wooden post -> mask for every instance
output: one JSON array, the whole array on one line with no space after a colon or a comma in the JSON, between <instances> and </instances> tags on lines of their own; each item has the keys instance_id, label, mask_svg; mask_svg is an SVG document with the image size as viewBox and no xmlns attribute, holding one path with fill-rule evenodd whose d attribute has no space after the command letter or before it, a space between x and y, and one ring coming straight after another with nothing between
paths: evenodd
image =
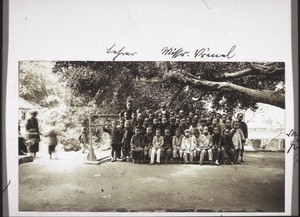
<instances>
[{"instance_id":1,"label":"wooden post","mask_svg":"<svg viewBox=\"0 0 300 217\"><path fill-rule=\"evenodd\" d=\"M97 159L94 153L93 145L92 140L92 126L99 126L99 124L92 124L92 122L91 118L94 117L102 118L106 118L110 117L117 118L120 116L111 114L107 115L91 115L91 113L88 117L88 122L89 128L88 126L89 136L89 152L87 156L87 161L85 161L85 164L92 164L96 165L101 163L101 161L109 159L109 156L103 158L98 160Z\"/></svg>"},{"instance_id":2,"label":"wooden post","mask_svg":"<svg viewBox=\"0 0 300 217\"><path fill-rule=\"evenodd\" d=\"M92 140L92 136L91 123L92 125L91 120L91 115L89 115L88 120L89 128L88 126L89 134L89 152L87 156L87 162L85 163L90 164L88 163L92 164L96 164L94 163L98 164L98 162L96 156L94 152Z\"/></svg>"}]
</instances>

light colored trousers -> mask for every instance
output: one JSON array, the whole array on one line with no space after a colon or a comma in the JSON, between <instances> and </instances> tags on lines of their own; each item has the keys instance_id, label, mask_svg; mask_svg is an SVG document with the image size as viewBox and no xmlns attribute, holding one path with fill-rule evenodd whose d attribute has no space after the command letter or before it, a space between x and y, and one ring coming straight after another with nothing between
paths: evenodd
<instances>
[{"instance_id":1,"label":"light colored trousers","mask_svg":"<svg viewBox=\"0 0 300 217\"><path fill-rule=\"evenodd\" d=\"M161 148L159 148L156 150L153 146L151 149L151 162L149 163L154 163L155 153L157 156L157 163L160 163L160 160Z\"/></svg>"},{"instance_id":2,"label":"light colored trousers","mask_svg":"<svg viewBox=\"0 0 300 217\"><path fill-rule=\"evenodd\" d=\"M210 161L213 160L213 154L212 149L210 149L206 150L202 149L200 155L200 163L203 162L204 158L206 153L208 153L208 156Z\"/></svg>"},{"instance_id":3,"label":"light colored trousers","mask_svg":"<svg viewBox=\"0 0 300 217\"><path fill-rule=\"evenodd\" d=\"M186 163L191 162L189 163L193 163L193 159L194 155L193 157L193 151L189 152L184 151L183 154L183 158Z\"/></svg>"},{"instance_id":4,"label":"light colored trousers","mask_svg":"<svg viewBox=\"0 0 300 217\"><path fill-rule=\"evenodd\" d=\"M173 158L175 158L179 156L179 157L183 157L183 152L180 148L179 150L175 148L174 150L173 148Z\"/></svg>"}]
</instances>

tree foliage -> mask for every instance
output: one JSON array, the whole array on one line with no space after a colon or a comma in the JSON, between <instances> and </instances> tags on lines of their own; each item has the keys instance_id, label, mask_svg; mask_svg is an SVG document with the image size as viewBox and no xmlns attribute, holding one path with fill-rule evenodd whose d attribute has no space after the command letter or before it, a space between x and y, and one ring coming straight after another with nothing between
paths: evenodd
<instances>
[{"instance_id":1,"label":"tree foliage","mask_svg":"<svg viewBox=\"0 0 300 217\"><path fill-rule=\"evenodd\" d=\"M41 70L36 70L39 69L38 63L30 62L31 61L25 62L20 62L19 67L19 96L31 102L37 103L38 104L44 99L48 96L48 90L47 92L45 77Z\"/></svg>"},{"instance_id":2,"label":"tree foliage","mask_svg":"<svg viewBox=\"0 0 300 217\"><path fill-rule=\"evenodd\" d=\"M239 108L244 109L250 108L255 110L257 99L246 95L239 91L228 91L224 88L207 88L197 87L185 82L185 78L191 78L194 82L205 81L226 84L234 84L242 88L249 88L252 90L271 91L275 92L280 91L284 94L284 70L275 70L284 68L284 63L260 63L238 62L173 62L169 63L163 62L65 62L58 61L53 68L53 72L59 75L61 82L65 82L75 96L82 97L84 103L94 101L97 105L111 113L120 111L124 106L126 100L129 96L133 98L135 106L143 109L148 108L156 109L161 102L171 102L172 108L176 109L185 108L183 109L202 108L208 105L212 109L222 110ZM164 79L164 76L175 69L180 71L178 75L183 75L181 80L174 76ZM242 72L242 74L234 74L237 72ZM147 82L155 80L159 82Z\"/></svg>"}]
</instances>

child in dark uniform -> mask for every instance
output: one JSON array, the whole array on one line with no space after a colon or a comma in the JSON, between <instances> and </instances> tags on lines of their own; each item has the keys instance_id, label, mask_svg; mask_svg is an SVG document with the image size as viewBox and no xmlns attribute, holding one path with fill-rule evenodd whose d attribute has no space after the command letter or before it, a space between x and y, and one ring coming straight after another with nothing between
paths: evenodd
<instances>
[{"instance_id":1,"label":"child in dark uniform","mask_svg":"<svg viewBox=\"0 0 300 217\"><path fill-rule=\"evenodd\" d=\"M170 131L169 129L165 129L164 141L161 151L162 156L165 156L165 162L167 162L167 161L172 159L173 161L172 156L172 139L173 139L171 135L170 136Z\"/></svg>"},{"instance_id":2,"label":"child in dark uniform","mask_svg":"<svg viewBox=\"0 0 300 217\"><path fill-rule=\"evenodd\" d=\"M230 131L229 129L225 129L223 133L223 135L221 139L221 146L224 147L225 151L227 155L231 165L233 165L234 159L234 147L232 141L231 134L230 136Z\"/></svg>"},{"instance_id":3,"label":"child in dark uniform","mask_svg":"<svg viewBox=\"0 0 300 217\"><path fill-rule=\"evenodd\" d=\"M112 129L110 130L111 146L111 162L113 162L118 158L120 157L121 141L122 137L121 126L117 127L117 123L118 122L114 121L112 123Z\"/></svg>"},{"instance_id":4,"label":"child in dark uniform","mask_svg":"<svg viewBox=\"0 0 300 217\"><path fill-rule=\"evenodd\" d=\"M219 165L219 160L221 149L220 150L221 144L221 136L219 132L219 127L215 126L213 129L212 140L213 152L213 156L215 157L213 157L215 161L215 164L219 166L220 164Z\"/></svg>"},{"instance_id":5,"label":"child in dark uniform","mask_svg":"<svg viewBox=\"0 0 300 217\"><path fill-rule=\"evenodd\" d=\"M140 130L140 129L137 125L135 128L135 134L132 136L130 144L131 146L131 151L132 155L133 163L140 163L143 157L143 135L141 135Z\"/></svg>"},{"instance_id":6,"label":"child in dark uniform","mask_svg":"<svg viewBox=\"0 0 300 217\"><path fill-rule=\"evenodd\" d=\"M122 146L122 161L126 161L126 158L129 158L130 152L131 147L130 146L131 136L132 138L133 133L130 126L130 121L125 121L124 128L124 132L123 137L121 142Z\"/></svg>"},{"instance_id":7,"label":"child in dark uniform","mask_svg":"<svg viewBox=\"0 0 300 217\"><path fill-rule=\"evenodd\" d=\"M146 131L146 135L145 133L143 142L144 152L144 156L143 163L146 163L147 158L151 157L150 156L151 151L150 149L152 145L153 136L152 132L152 128L151 127L147 127Z\"/></svg>"}]
</instances>

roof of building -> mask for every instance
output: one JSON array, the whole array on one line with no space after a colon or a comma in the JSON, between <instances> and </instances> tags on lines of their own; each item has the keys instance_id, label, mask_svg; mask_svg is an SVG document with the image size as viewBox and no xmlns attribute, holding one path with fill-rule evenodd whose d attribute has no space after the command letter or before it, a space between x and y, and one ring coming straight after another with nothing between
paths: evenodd
<instances>
[{"instance_id":1,"label":"roof of building","mask_svg":"<svg viewBox=\"0 0 300 217\"><path fill-rule=\"evenodd\" d=\"M24 99L20 97L19 98L18 103L19 109L28 110L29 110L35 107L34 105Z\"/></svg>"}]
</instances>

